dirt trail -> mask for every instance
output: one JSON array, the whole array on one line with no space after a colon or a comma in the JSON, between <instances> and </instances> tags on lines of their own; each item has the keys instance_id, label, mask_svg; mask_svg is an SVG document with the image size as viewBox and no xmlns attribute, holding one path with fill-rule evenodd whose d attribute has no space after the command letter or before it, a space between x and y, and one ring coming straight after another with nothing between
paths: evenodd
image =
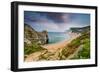
<instances>
[{"instance_id":1,"label":"dirt trail","mask_svg":"<svg viewBox=\"0 0 100 73\"><path fill-rule=\"evenodd\" d=\"M82 50L82 46L79 46L75 52L69 56L68 55L67 59L71 59L72 58L76 55L77 55L80 50Z\"/></svg>"},{"instance_id":2,"label":"dirt trail","mask_svg":"<svg viewBox=\"0 0 100 73\"><path fill-rule=\"evenodd\" d=\"M54 53L59 49L63 48L74 39L80 36L81 35L75 35L77 36L72 36L72 38L68 40L65 40L61 42L53 44L48 44L41 46L46 49L48 49L46 50L52 53ZM40 52L36 52L29 55L27 57L25 60L25 62L27 62L38 61L39 60L39 56L45 52L46 51L38 51ZM70 56L69 57L69 58L74 55L74 54ZM77 52L77 51L76 50L76 52Z\"/></svg>"},{"instance_id":3,"label":"dirt trail","mask_svg":"<svg viewBox=\"0 0 100 73\"><path fill-rule=\"evenodd\" d=\"M46 51L38 51L40 52L36 52L29 55L27 57L25 60L25 62L29 62L36 61L38 60L40 55L44 53Z\"/></svg>"}]
</instances>

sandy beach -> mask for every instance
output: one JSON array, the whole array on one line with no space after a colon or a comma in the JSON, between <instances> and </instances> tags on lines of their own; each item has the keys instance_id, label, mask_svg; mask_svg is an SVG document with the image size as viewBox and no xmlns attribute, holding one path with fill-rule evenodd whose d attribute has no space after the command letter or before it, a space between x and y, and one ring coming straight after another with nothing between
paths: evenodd
<instances>
[{"instance_id":1,"label":"sandy beach","mask_svg":"<svg viewBox=\"0 0 100 73\"><path fill-rule=\"evenodd\" d=\"M57 49L62 48L63 48L74 39L80 36L80 34L70 34L72 35L70 39L69 40L65 40L57 43L52 44L48 44L41 46L43 47L47 49L47 50L51 52L55 52Z\"/></svg>"}]
</instances>

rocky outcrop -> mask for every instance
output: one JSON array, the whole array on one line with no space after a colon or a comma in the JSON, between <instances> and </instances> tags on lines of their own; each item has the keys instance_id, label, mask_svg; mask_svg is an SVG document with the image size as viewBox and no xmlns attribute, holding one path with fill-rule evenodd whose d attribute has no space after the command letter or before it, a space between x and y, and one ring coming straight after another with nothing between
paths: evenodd
<instances>
[{"instance_id":1,"label":"rocky outcrop","mask_svg":"<svg viewBox=\"0 0 100 73\"><path fill-rule=\"evenodd\" d=\"M85 32L90 30L90 26L88 26L79 28L78 27L70 28L71 32L74 33L80 33Z\"/></svg>"},{"instance_id":2,"label":"rocky outcrop","mask_svg":"<svg viewBox=\"0 0 100 73\"><path fill-rule=\"evenodd\" d=\"M42 44L47 44L48 42L48 35L47 31L39 32L35 31L32 27L27 24L25 24L24 27L24 43L30 45L34 43L37 44L44 45Z\"/></svg>"}]
</instances>

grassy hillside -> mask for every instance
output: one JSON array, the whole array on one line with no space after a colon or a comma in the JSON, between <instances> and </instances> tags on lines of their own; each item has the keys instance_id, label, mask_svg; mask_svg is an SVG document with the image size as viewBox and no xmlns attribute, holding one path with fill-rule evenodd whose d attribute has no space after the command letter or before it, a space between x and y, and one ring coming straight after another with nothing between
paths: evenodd
<instances>
[{"instance_id":1,"label":"grassy hillside","mask_svg":"<svg viewBox=\"0 0 100 73\"><path fill-rule=\"evenodd\" d=\"M90 33L88 32L86 33L85 31L81 37L79 37L80 41L80 45L82 45L81 49L78 53L78 54L73 57L73 59L86 59L90 58Z\"/></svg>"},{"instance_id":2,"label":"grassy hillside","mask_svg":"<svg viewBox=\"0 0 100 73\"><path fill-rule=\"evenodd\" d=\"M27 24L25 24L24 27L24 54L26 59L26 56L32 53L43 50L45 49L39 45L46 44L48 41L47 31L39 32L35 31L32 27Z\"/></svg>"},{"instance_id":3,"label":"grassy hillside","mask_svg":"<svg viewBox=\"0 0 100 73\"><path fill-rule=\"evenodd\" d=\"M55 53L53 53L46 51L43 55L42 53L39 57L39 60L60 60L73 59L86 59L90 58L90 32L84 32L86 33L82 33L82 35L75 39L70 42L67 46L63 48L59 48ZM71 55L74 54L73 56L69 58L70 54ZM79 49L78 53L75 53L75 51L77 51Z\"/></svg>"},{"instance_id":4,"label":"grassy hillside","mask_svg":"<svg viewBox=\"0 0 100 73\"><path fill-rule=\"evenodd\" d=\"M24 52L25 55L28 55L37 51L40 51L45 49L39 45L35 43L31 44L33 45L25 45Z\"/></svg>"},{"instance_id":5,"label":"grassy hillside","mask_svg":"<svg viewBox=\"0 0 100 73\"><path fill-rule=\"evenodd\" d=\"M44 44L37 43L39 42L43 42L45 41L46 44L46 42L47 41L39 39L41 38L45 35L41 36L43 35L41 33L35 32L37 31L32 30L32 32L29 33L30 29L28 27L26 31L25 29L26 33L26 36L24 36L28 38L26 38L26 42L24 42L24 48L25 46L24 50L25 58L30 54L38 51L41 53L38 57L37 55L38 58L37 61L44 60L62 60L73 59L71 60L76 59L89 59L90 57L90 27L83 27L85 28L81 28L81 29L85 31L80 32L81 35L73 40L69 43L63 48L58 48L57 51L53 52L51 52L46 49L40 46ZM32 41L33 36L35 38L35 37L37 38L38 36L39 40L35 39L34 38ZM30 35L30 33L34 34L32 35ZM79 27L78 29L80 30L80 29ZM40 34L42 35L40 36L39 36Z\"/></svg>"}]
</instances>

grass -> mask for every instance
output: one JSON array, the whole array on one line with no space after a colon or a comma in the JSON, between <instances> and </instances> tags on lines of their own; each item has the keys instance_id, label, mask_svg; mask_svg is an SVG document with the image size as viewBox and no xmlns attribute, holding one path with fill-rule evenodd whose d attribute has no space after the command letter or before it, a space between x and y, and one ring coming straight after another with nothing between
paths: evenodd
<instances>
[{"instance_id":1,"label":"grass","mask_svg":"<svg viewBox=\"0 0 100 73\"><path fill-rule=\"evenodd\" d=\"M24 54L27 55L28 55L35 52L40 51L45 49L43 48L39 45L34 43L31 45L26 45L25 43Z\"/></svg>"},{"instance_id":2,"label":"grass","mask_svg":"<svg viewBox=\"0 0 100 73\"><path fill-rule=\"evenodd\" d=\"M90 57L90 40L89 39L85 39L84 42L81 52L80 50L78 54L76 57L78 60L78 58L83 59L91 58Z\"/></svg>"},{"instance_id":3,"label":"grass","mask_svg":"<svg viewBox=\"0 0 100 73\"><path fill-rule=\"evenodd\" d=\"M83 33L78 39L80 40L80 45L82 46L80 51L79 51L77 55L76 55L71 59L86 59L90 58L90 33L88 31L87 33Z\"/></svg>"},{"instance_id":4,"label":"grass","mask_svg":"<svg viewBox=\"0 0 100 73\"><path fill-rule=\"evenodd\" d=\"M85 59L90 58L90 33L88 32L84 32L86 33L82 33L82 35L71 41L67 46L63 48L61 52L59 57L62 59L66 59L78 49L80 49L80 51L72 58L70 59Z\"/></svg>"},{"instance_id":5,"label":"grass","mask_svg":"<svg viewBox=\"0 0 100 73\"><path fill-rule=\"evenodd\" d=\"M71 54L75 53L76 50L80 48L81 49L77 52L79 53L77 53L70 59L86 59L90 58L90 32L84 32L86 33L82 33L82 35L73 40L67 45L62 49L60 49L54 53L49 52L47 51L42 54L39 56L39 60L64 60L68 59L68 58ZM39 44L33 43L31 44L33 45L26 45L25 43L25 50L24 51L25 55L28 55L35 52L44 50L45 52L45 48L41 47ZM79 47L82 46L81 48Z\"/></svg>"},{"instance_id":6,"label":"grass","mask_svg":"<svg viewBox=\"0 0 100 73\"><path fill-rule=\"evenodd\" d=\"M75 53L75 52L78 48L79 49L81 50L77 53L76 54L76 55L71 58L72 59L86 59L90 58L90 36L88 32L86 33L82 33L82 35L73 40L67 45L65 45L67 46L62 49L57 50L54 54L48 53L47 51L44 55L43 53L40 57L40 60L64 60L68 59L68 58L71 54ZM83 47L80 47L81 46Z\"/></svg>"}]
</instances>

